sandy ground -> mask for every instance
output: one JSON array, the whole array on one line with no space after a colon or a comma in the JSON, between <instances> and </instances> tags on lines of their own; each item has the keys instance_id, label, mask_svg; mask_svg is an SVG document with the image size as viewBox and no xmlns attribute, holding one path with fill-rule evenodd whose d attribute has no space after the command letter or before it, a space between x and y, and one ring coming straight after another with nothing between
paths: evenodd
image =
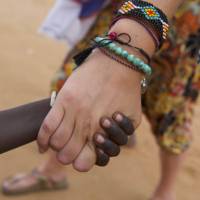
<instances>
[{"instance_id":1,"label":"sandy ground","mask_svg":"<svg viewBox=\"0 0 200 200\"><path fill-rule=\"evenodd\" d=\"M60 44L35 34L37 29L54 0L44 0L40 1L36 0L8 0L1 1L0 14L0 67L1 71L0 76L0 109L11 107L27 102L42 98L48 95L49 86L49 82L61 62L66 50L65 44ZM47 192L12 198L18 200L53 200L57 199L92 200L105 200L109 199L114 200L146 200L152 192L158 178L159 171L158 150L153 138L150 133L148 123L144 120L142 125L138 132L138 146L133 150L124 149L121 156L117 159L114 159L108 167L104 169L95 168L89 173L83 174L75 172L71 167L67 168L70 183L70 187L68 191L58 192ZM197 106L195 120L193 128L195 141L190 152L188 160L178 180L177 192L178 196L178 200L199 200L200 170L200 137L199 133L200 125L198 122L200 115L200 107ZM36 145L32 144L0 156L0 181L10 175L20 171L28 171L45 157L38 155ZM0 194L0 200L5 200L10 199Z\"/></svg>"}]
</instances>

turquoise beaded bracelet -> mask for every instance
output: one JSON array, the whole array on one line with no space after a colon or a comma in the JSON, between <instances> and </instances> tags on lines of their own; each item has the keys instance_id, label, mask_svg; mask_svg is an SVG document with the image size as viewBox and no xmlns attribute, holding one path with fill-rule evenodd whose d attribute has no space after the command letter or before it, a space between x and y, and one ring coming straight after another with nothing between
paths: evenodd
<instances>
[{"instance_id":1,"label":"turquoise beaded bracelet","mask_svg":"<svg viewBox=\"0 0 200 200\"><path fill-rule=\"evenodd\" d=\"M127 67L131 69L133 69L137 71L139 70L134 66L130 64L127 64L127 63L120 60L120 58L116 58L117 56L116 54L115 57L112 53L108 53L109 51L107 53L107 50L101 47L99 48L101 52L110 58ZM143 95L146 91L147 90L148 82L146 78L147 77L143 77L143 79L141 81L141 91Z\"/></svg>"},{"instance_id":2,"label":"turquoise beaded bracelet","mask_svg":"<svg viewBox=\"0 0 200 200\"><path fill-rule=\"evenodd\" d=\"M94 40L96 43L100 45L100 47L104 47L109 50L116 54L116 55L121 57L127 60L130 64L134 66L133 68L134 70L136 66L137 67L139 71L140 71L149 76L152 74L152 70L150 66L149 65L144 63L143 61L132 54L130 54L125 50L116 44L112 41L106 38L100 37L99 36L94 39Z\"/></svg>"}]
</instances>

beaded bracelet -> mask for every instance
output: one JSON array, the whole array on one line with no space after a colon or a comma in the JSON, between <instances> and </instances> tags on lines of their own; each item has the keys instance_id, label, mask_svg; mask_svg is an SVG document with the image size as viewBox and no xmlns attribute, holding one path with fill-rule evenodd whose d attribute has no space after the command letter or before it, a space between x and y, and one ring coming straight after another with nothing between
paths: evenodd
<instances>
[{"instance_id":1,"label":"beaded bracelet","mask_svg":"<svg viewBox=\"0 0 200 200\"><path fill-rule=\"evenodd\" d=\"M107 52L106 49L104 47L112 43L115 44L112 42L116 40L115 36L113 39L113 32L109 35L109 39L107 38L102 38L101 42L95 42L96 44L84 50L73 57L75 62L77 66L74 70L78 68L92 52L95 48L99 48L103 54L104 53L107 56L121 64L131 69L144 73L144 70L141 69L135 65L127 59L124 59L122 56L120 60L120 58L119 55L114 56L113 54L109 53L109 48ZM141 86L142 94L145 93L148 84L147 81L146 77L144 77L141 82ZM134 47L136 50L137 48L142 55L142 51L145 57L145 53L148 61L150 58L146 52L141 49L137 47ZM129 42L124 42L120 40L119 41L119 37L117 41L119 42L119 43L128 45ZM126 54L127 52L127 57L129 56L128 52L124 50L123 49L123 53ZM131 41L131 39L128 40ZM143 62L140 60L139 60L139 61ZM144 62L143 65L145 65ZM151 67L150 70L151 72ZM150 74L152 73L147 73Z\"/></svg>"},{"instance_id":2,"label":"beaded bracelet","mask_svg":"<svg viewBox=\"0 0 200 200\"><path fill-rule=\"evenodd\" d=\"M121 58L117 55L113 54L108 50L104 48L100 47L99 46L100 51L107 56L113 60L114 60L119 63L132 70L133 69L136 71L141 72L138 68L134 66L126 60L125 60Z\"/></svg>"},{"instance_id":3,"label":"beaded bracelet","mask_svg":"<svg viewBox=\"0 0 200 200\"><path fill-rule=\"evenodd\" d=\"M94 39L97 44L99 44L99 47L104 47L109 50L113 52L113 53L126 60L131 64L133 69L135 70L135 67L137 67L139 71L140 71L147 75L151 75L152 71L151 67L147 64L145 64L142 60L131 54L130 54L125 50L106 38L101 37L97 37Z\"/></svg>"},{"instance_id":4,"label":"beaded bracelet","mask_svg":"<svg viewBox=\"0 0 200 200\"><path fill-rule=\"evenodd\" d=\"M156 7L152 4L141 0L129 0L125 1L120 8L116 13L116 15L111 25L111 26L115 24L119 19L124 18L128 18L133 19L135 20L146 28L153 38L155 42L157 48L159 48L163 43L167 36L168 31L169 29L168 20L166 16L160 9Z\"/></svg>"},{"instance_id":5,"label":"beaded bracelet","mask_svg":"<svg viewBox=\"0 0 200 200\"><path fill-rule=\"evenodd\" d=\"M126 33L121 33L117 34L116 32L111 32L105 36L107 37L107 38L111 40L120 44L125 45L132 48L133 49L137 51L143 56L144 56L148 63L149 65L151 61L150 57L146 51L138 47L130 45L131 41L132 40L130 35ZM128 38L128 40L126 41L122 40L121 37L123 36Z\"/></svg>"},{"instance_id":6,"label":"beaded bracelet","mask_svg":"<svg viewBox=\"0 0 200 200\"><path fill-rule=\"evenodd\" d=\"M129 47L133 48L133 49L138 51L139 53L145 57L149 65L151 60L149 55L142 49L138 47L130 45L131 41L131 39L130 35L126 33L122 33L118 34L116 32L112 32L108 34L106 34L107 39ZM87 57L91 54L94 49L98 47L98 46L95 41L93 41L94 43L88 48L87 48L79 53L73 57L77 66L81 65ZM126 41L125 41L120 38L122 36L127 36L128 40ZM102 46L101 44L100 46Z\"/></svg>"},{"instance_id":7,"label":"beaded bracelet","mask_svg":"<svg viewBox=\"0 0 200 200\"><path fill-rule=\"evenodd\" d=\"M101 47L99 48L102 53L113 60L114 60L119 63L132 70L133 68L136 70L134 71L138 71L140 72L136 67L134 68L134 66L125 62L118 57L113 55L114 54L111 54L105 49ZM146 92L148 85L146 77L144 77L141 81L141 93L144 94Z\"/></svg>"}]
</instances>

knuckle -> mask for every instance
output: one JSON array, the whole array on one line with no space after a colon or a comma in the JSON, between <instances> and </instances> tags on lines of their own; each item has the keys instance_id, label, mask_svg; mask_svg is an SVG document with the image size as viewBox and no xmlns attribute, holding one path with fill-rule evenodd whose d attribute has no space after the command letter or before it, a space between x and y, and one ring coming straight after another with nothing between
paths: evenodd
<instances>
[{"instance_id":1,"label":"knuckle","mask_svg":"<svg viewBox=\"0 0 200 200\"><path fill-rule=\"evenodd\" d=\"M56 136L55 138L53 137L50 141L50 146L51 146L53 150L57 151L61 150L64 146L63 141L58 139Z\"/></svg>"},{"instance_id":2,"label":"knuckle","mask_svg":"<svg viewBox=\"0 0 200 200\"><path fill-rule=\"evenodd\" d=\"M52 123L49 121L51 120L45 119L43 123L41 128L43 132L50 135L53 131Z\"/></svg>"},{"instance_id":3,"label":"knuckle","mask_svg":"<svg viewBox=\"0 0 200 200\"><path fill-rule=\"evenodd\" d=\"M79 148L78 148L74 145L70 146L67 146L65 147L61 150L60 151L58 155L58 159L62 164L66 165L70 164L75 160L78 155L79 151Z\"/></svg>"},{"instance_id":4,"label":"knuckle","mask_svg":"<svg viewBox=\"0 0 200 200\"><path fill-rule=\"evenodd\" d=\"M68 102L66 103L71 103L77 101L77 95L73 90L69 90L69 88L64 96L63 94L63 97L64 103Z\"/></svg>"},{"instance_id":5,"label":"knuckle","mask_svg":"<svg viewBox=\"0 0 200 200\"><path fill-rule=\"evenodd\" d=\"M66 165L70 164L69 160L67 156L68 155L66 155L62 153L63 154L59 153L57 156L58 163L59 161L62 165Z\"/></svg>"},{"instance_id":6,"label":"knuckle","mask_svg":"<svg viewBox=\"0 0 200 200\"><path fill-rule=\"evenodd\" d=\"M85 121L89 121L90 117L90 110L88 104L85 102L77 99L77 111L79 112L83 112L87 114L87 119L89 119Z\"/></svg>"}]
</instances>

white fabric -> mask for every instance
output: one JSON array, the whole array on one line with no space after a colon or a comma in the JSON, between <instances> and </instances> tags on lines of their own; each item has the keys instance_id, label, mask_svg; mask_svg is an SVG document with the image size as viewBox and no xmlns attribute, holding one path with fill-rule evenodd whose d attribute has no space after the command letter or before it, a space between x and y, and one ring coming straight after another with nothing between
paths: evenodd
<instances>
[{"instance_id":1,"label":"white fabric","mask_svg":"<svg viewBox=\"0 0 200 200\"><path fill-rule=\"evenodd\" d=\"M95 16L82 20L79 19L79 15L81 10L81 4L76 3L72 0L56 0L54 7L51 10L49 14L43 23L39 30L39 32L44 34L55 39L60 40L66 41L70 48L72 48L83 38L90 28L94 22L96 18L96 16Z\"/></svg>"}]
</instances>

